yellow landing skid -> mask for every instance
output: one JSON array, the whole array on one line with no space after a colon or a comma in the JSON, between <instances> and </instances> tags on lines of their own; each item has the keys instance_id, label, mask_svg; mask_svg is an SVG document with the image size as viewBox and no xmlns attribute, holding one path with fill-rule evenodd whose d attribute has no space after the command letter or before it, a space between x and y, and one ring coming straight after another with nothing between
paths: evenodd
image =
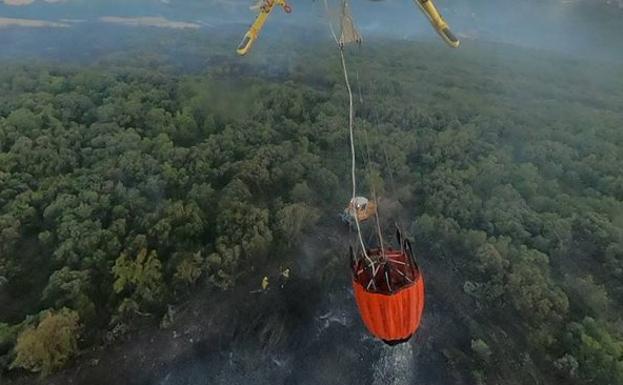
<instances>
[{"instance_id":1,"label":"yellow landing skid","mask_svg":"<svg viewBox=\"0 0 623 385\"><path fill-rule=\"evenodd\" d=\"M451 32L447 23L443 18L431 0L413 0L420 8L426 15L435 29L442 38L447 43L452 47L457 48L460 44L460 42L456 36Z\"/></svg>"},{"instance_id":2,"label":"yellow landing skid","mask_svg":"<svg viewBox=\"0 0 623 385\"><path fill-rule=\"evenodd\" d=\"M291 13L291 7L287 4L285 0L264 0L260 7L260 11L255 21L251 26L247 33L246 33L237 49L237 53L240 55L246 55L250 50L253 44L258 37L267 19L274 8L277 5L281 6L286 13Z\"/></svg>"}]
</instances>

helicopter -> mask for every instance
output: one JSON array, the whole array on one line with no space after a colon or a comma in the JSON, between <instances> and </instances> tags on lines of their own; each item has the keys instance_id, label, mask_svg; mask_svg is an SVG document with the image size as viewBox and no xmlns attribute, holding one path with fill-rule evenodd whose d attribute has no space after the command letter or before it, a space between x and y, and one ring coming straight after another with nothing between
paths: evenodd
<instances>
[{"instance_id":1,"label":"helicopter","mask_svg":"<svg viewBox=\"0 0 623 385\"><path fill-rule=\"evenodd\" d=\"M259 37L261 31L273 10L277 7L281 7L286 14L292 13L292 8L286 0L261 0L250 9L259 11L258 15L253 23L245 34L237 49L237 53L242 56L249 53L253 45ZM460 46L460 40L452 32L448 24L437 9L432 0L413 0L427 17L433 27L443 40L451 47L456 48ZM375 2L381 0L371 0Z\"/></svg>"}]
</instances>

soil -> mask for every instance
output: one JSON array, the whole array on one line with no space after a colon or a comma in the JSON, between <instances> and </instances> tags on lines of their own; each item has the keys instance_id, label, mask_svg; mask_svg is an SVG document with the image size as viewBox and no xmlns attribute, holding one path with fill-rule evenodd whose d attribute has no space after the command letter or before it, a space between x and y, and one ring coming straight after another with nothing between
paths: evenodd
<instances>
[{"instance_id":1,"label":"soil","mask_svg":"<svg viewBox=\"0 0 623 385\"><path fill-rule=\"evenodd\" d=\"M302 243L299 252L291 258L297 263L291 270L291 277L282 289L273 278L267 292L258 291L262 277L269 271L278 277L279 265L277 261L245 279L242 284L228 291L204 290L193 295L191 300L177 307L171 328L161 329L157 320L147 321L144 326L109 346L101 346L81 353L72 366L46 379L20 374L5 385L149 385L252 384L265 385L288 384L382 384L400 385L416 383L435 384L469 384L473 382L465 364L469 358L452 363L452 359L469 350L469 340L455 300L461 288L449 281L427 279L427 299L426 312L420 330L409 342L395 347L389 347L371 337L361 322L353 299L346 253L341 232L330 228ZM424 275L448 277L453 275L439 270L441 263L419 262L424 264ZM320 245L324 245L325 253L319 253ZM341 249L343 259L335 258ZM448 351L447 346L455 347L455 351Z\"/></svg>"}]
</instances>

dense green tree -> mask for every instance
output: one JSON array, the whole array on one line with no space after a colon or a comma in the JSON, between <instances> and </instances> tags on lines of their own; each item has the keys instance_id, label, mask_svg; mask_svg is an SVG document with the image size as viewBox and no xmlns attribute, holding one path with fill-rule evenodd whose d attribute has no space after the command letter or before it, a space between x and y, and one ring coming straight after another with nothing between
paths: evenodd
<instances>
[{"instance_id":1,"label":"dense green tree","mask_svg":"<svg viewBox=\"0 0 623 385\"><path fill-rule=\"evenodd\" d=\"M579 371L587 380L602 383L614 384L623 383L623 343L610 333L607 329L604 324L588 317L580 322L570 324L566 336L566 342L572 356L576 358L579 365Z\"/></svg>"},{"instance_id":2,"label":"dense green tree","mask_svg":"<svg viewBox=\"0 0 623 385\"><path fill-rule=\"evenodd\" d=\"M484 361L488 361L490 358L492 354L490 347L481 339L471 340L471 348L472 350L478 358Z\"/></svg>"},{"instance_id":3,"label":"dense green tree","mask_svg":"<svg viewBox=\"0 0 623 385\"><path fill-rule=\"evenodd\" d=\"M65 267L53 273L50 277L47 285L43 292L43 300L58 309L66 307L76 310L83 322L90 320L95 316L95 306L88 295L91 290L91 283L88 271L73 271L66 267Z\"/></svg>"},{"instance_id":4,"label":"dense green tree","mask_svg":"<svg viewBox=\"0 0 623 385\"><path fill-rule=\"evenodd\" d=\"M36 327L27 328L19 334L15 348L16 356L11 367L20 367L35 372L39 372L44 376L65 365L77 352L77 341L79 333L79 317L76 312L64 308L57 312L48 312L44 313L41 320Z\"/></svg>"},{"instance_id":5,"label":"dense green tree","mask_svg":"<svg viewBox=\"0 0 623 385\"><path fill-rule=\"evenodd\" d=\"M157 303L163 294L162 265L155 250L148 251L146 248L141 248L135 258L129 258L124 252L118 257L112 269L115 280L113 286L115 293L120 294L125 298L130 298L140 305L148 305Z\"/></svg>"},{"instance_id":6,"label":"dense green tree","mask_svg":"<svg viewBox=\"0 0 623 385\"><path fill-rule=\"evenodd\" d=\"M204 260L200 252L185 256L177 266L175 273L174 278L184 284L189 286L195 284L200 277L202 273L202 269Z\"/></svg>"},{"instance_id":7,"label":"dense green tree","mask_svg":"<svg viewBox=\"0 0 623 385\"><path fill-rule=\"evenodd\" d=\"M298 241L304 233L304 232L312 227L319 218L319 211L302 203L296 203L294 204L286 205L277 212L277 225L279 230L283 233L288 244L292 244Z\"/></svg>"}]
</instances>

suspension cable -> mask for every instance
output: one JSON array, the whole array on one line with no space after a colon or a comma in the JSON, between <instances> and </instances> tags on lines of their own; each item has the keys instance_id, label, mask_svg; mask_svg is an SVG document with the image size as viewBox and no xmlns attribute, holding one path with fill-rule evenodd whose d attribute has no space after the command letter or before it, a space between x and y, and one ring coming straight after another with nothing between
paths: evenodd
<instances>
[{"instance_id":1,"label":"suspension cable","mask_svg":"<svg viewBox=\"0 0 623 385\"><path fill-rule=\"evenodd\" d=\"M373 180L370 180L371 189L372 193L372 199L376 206L375 213L375 223L381 251L381 255L385 260L385 255L384 242L380 224L380 217L379 213L380 209L376 192L376 187ZM372 177L372 169L371 164L370 149L368 137L368 132L364 125L363 132L364 130L364 138L366 154L367 159L366 166L369 176ZM380 265L378 268L380 269Z\"/></svg>"},{"instance_id":2,"label":"suspension cable","mask_svg":"<svg viewBox=\"0 0 623 385\"><path fill-rule=\"evenodd\" d=\"M340 42L336 34L330 19L329 20L329 25L332 36L339 50L344 78L349 96L349 134L350 140L351 162L352 199L350 204L354 204L357 195L356 168L356 157L354 139L354 107L352 89L350 84L343 46ZM364 256L374 271L375 263L370 258L367 253L361 230L357 212L355 211L353 217L354 217L357 229L358 239L361 245ZM330 14L328 0L323 0L328 17Z\"/></svg>"}]
</instances>

